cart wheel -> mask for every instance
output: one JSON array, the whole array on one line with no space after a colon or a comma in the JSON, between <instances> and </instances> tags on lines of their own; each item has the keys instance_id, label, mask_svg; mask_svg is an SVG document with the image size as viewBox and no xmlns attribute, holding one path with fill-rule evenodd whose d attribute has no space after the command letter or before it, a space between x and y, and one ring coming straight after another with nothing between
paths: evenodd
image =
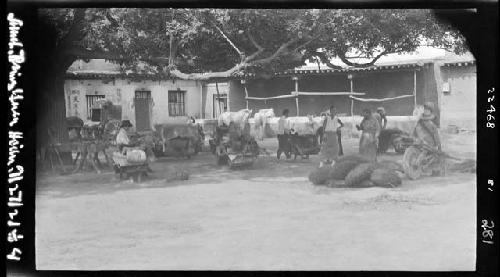
<instances>
[{"instance_id":1,"label":"cart wheel","mask_svg":"<svg viewBox=\"0 0 500 277\"><path fill-rule=\"evenodd\" d=\"M423 151L418 148L419 147L412 146L407 149L406 150L403 157L403 166L405 174L411 179L414 180L419 178L422 174L422 165L420 164L422 155L421 155Z\"/></svg>"}]
</instances>

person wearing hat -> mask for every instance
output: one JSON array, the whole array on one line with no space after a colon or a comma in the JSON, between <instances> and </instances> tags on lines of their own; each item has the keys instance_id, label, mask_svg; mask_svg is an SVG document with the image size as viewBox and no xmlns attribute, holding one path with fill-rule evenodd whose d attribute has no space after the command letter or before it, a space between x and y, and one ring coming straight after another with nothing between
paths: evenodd
<instances>
[{"instance_id":1,"label":"person wearing hat","mask_svg":"<svg viewBox=\"0 0 500 277\"><path fill-rule=\"evenodd\" d=\"M437 118L434 112L434 106L432 102L428 102L424 104L424 110L418 121L413 133L414 136L421 140L425 143L437 149L437 150L441 150L441 143L439 134L438 129Z\"/></svg>"},{"instance_id":2,"label":"person wearing hat","mask_svg":"<svg viewBox=\"0 0 500 277\"><path fill-rule=\"evenodd\" d=\"M370 109L364 109L363 114L364 118L360 124L356 126L358 130L362 131L359 146L359 154L368 158L373 161L377 161L376 160L378 145L378 138L381 131L381 127L378 120L374 116Z\"/></svg>"},{"instance_id":3,"label":"person wearing hat","mask_svg":"<svg viewBox=\"0 0 500 277\"><path fill-rule=\"evenodd\" d=\"M342 126L340 121L337 115L335 107L332 105L329 109L329 114L325 115L323 123L323 138L321 146L320 155L321 159L320 166L321 167L325 164L330 164L333 166L335 160L339 155L339 148L338 131Z\"/></svg>"},{"instance_id":4,"label":"person wearing hat","mask_svg":"<svg viewBox=\"0 0 500 277\"><path fill-rule=\"evenodd\" d=\"M418 120L415 128L412 135L422 142L429 146L430 146L439 151L442 149L438 128L437 116L435 115L435 111L434 104L430 102L424 103L424 111L420 116ZM441 175L444 171L444 163L441 163L440 166L434 167L432 171L432 175L435 176Z\"/></svg>"},{"instance_id":5,"label":"person wearing hat","mask_svg":"<svg viewBox=\"0 0 500 277\"><path fill-rule=\"evenodd\" d=\"M377 120L378 120L380 125L382 129L385 129L387 124L387 120L386 113L385 109L382 107L378 107L376 111L378 112L374 115Z\"/></svg>"}]
</instances>

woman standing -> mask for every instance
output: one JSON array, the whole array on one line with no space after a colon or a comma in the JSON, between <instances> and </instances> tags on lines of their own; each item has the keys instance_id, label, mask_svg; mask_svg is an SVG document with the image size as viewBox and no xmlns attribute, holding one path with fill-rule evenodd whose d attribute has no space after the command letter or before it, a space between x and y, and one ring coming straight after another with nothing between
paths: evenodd
<instances>
[{"instance_id":1,"label":"woman standing","mask_svg":"<svg viewBox=\"0 0 500 277\"><path fill-rule=\"evenodd\" d=\"M325 164L333 164L334 160L338 157L339 153L339 148L337 132L341 126L339 122L340 122L336 114L336 110L334 106L330 106L329 113L330 114L326 115L323 123L323 129L324 131L322 144L320 154L321 159L320 166L321 167Z\"/></svg>"},{"instance_id":2,"label":"woman standing","mask_svg":"<svg viewBox=\"0 0 500 277\"><path fill-rule=\"evenodd\" d=\"M364 109L363 112L364 117L360 125L356 125L357 129L363 131L360 139L359 150L359 154L368 158L373 161L376 161L377 151L378 139L381 129L381 127L378 121L373 115L370 109Z\"/></svg>"}]
</instances>

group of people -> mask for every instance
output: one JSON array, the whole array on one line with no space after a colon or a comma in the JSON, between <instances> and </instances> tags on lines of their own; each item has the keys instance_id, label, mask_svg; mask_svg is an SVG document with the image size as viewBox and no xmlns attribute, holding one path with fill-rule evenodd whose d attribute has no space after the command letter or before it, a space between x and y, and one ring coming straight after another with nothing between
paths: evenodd
<instances>
[{"instance_id":1,"label":"group of people","mask_svg":"<svg viewBox=\"0 0 500 277\"><path fill-rule=\"evenodd\" d=\"M364 156L373 161L376 161L379 147L379 136L386 130L387 124L387 115L384 107L378 107L375 114L371 110L367 108L363 110L363 118L360 124L356 125L357 130L362 131L359 143L359 154ZM323 120L322 132L320 132L320 140L321 144L320 157L321 158L320 167L327 165L333 165L338 156L343 156L341 132L341 128L345 126L337 115L336 109L333 105L329 107L329 111L322 114ZM426 103L424 106L424 112L420 117L412 135L429 145L441 151L441 144L438 132L438 123L433 103ZM288 119L289 115L289 110L285 108L278 122L278 140L280 144L286 139L286 135L290 134L293 130ZM279 149L277 154L278 160L283 150Z\"/></svg>"}]
</instances>

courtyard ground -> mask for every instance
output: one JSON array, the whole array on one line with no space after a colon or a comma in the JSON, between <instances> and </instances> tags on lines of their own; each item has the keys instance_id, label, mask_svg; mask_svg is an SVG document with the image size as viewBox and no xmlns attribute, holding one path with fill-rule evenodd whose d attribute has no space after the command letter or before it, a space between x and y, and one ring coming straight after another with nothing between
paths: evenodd
<instances>
[{"instance_id":1,"label":"courtyard ground","mask_svg":"<svg viewBox=\"0 0 500 277\"><path fill-rule=\"evenodd\" d=\"M277 161L274 155L262 157L249 169L235 170L217 166L211 153L202 153L190 159L163 158L151 165L154 171L151 178L139 184L117 180L111 171L98 174L89 172L63 176L39 174L37 184L36 213L36 261L38 269L91 270L314 270L408 270L416 271L455 270L475 270L476 234L476 174L453 173L443 177L429 177L414 181L404 179L401 187L392 189L382 188L353 189L318 187L309 183L307 176L318 163L318 156L312 156L309 160ZM476 142L474 133L443 134L444 150L458 157L475 158ZM189 181L166 181L177 169L190 171ZM357 152L357 139L344 140L344 150L346 154ZM277 147L275 139L267 139L259 143L273 153ZM402 156L387 153L379 159L401 160Z\"/></svg>"}]
</instances>

